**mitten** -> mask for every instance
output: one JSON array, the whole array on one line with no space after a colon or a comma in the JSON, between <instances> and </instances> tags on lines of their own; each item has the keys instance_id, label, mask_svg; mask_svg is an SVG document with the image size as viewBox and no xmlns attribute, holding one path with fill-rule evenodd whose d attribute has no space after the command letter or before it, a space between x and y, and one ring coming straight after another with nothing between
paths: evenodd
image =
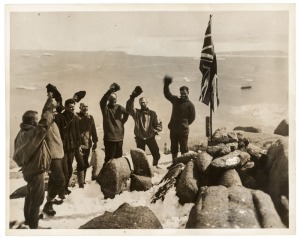
<instances>
[{"instance_id":1,"label":"mitten","mask_svg":"<svg viewBox=\"0 0 300 239\"><path fill-rule=\"evenodd\" d=\"M78 103L81 99L85 97L86 93L86 91L79 91L75 93L73 97L74 100Z\"/></svg>"},{"instance_id":2,"label":"mitten","mask_svg":"<svg viewBox=\"0 0 300 239\"><path fill-rule=\"evenodd\" d=\"M120 86L116 83L112 83L114 84L111 84L110 89L112 92L115 92L120 90Z\"/></svg>"},{"instance_id":3,"label":"mitten","mask_svg":"<svg viewBox=\"0 0 300 239\"><path fill-rule=\"evenodd\" d=\"M172 83L173 79L171 76L165 75L164 80L164 84L167 84L168 85Z\"/></svg>"},{"instance_id":4,"label":"mitten","mask_svg":"<svg viewBox=\"0 0 300 239\"><path fill-rule=\"evenodd\" d=\"M50 84L49 84L46 86L48 94L50 92L51 92L53 96L53 97L56 101L57 102L62 102L62 98L60 93L54 85Z\"/></svg>"},{"instance_id":5,"label":"mitten","mask_svg":"<svg viewBox=\"0 0 300 239\"><path fill-rule=\"evenodd\" d=\"M136 86L134 90L131 95L131 96L136 97L140 95L143 91L141 87L140 86Z\"/></svg>"}]
</instances>

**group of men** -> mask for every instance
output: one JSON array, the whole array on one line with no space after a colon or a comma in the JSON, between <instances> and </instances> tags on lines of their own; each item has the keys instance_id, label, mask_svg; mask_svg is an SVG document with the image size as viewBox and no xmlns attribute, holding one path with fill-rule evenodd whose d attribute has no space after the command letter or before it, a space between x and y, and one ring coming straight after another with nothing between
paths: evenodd
<instances>
[{"instance_id":1,"label":"group of men","mask_svg":"<svg viewBox=\"0 0 300 239\"><path fill-rule=\"evenodd\" d=\"M25 224L32 229L38 228L39 212L40 207L43 203L45 195L45 185L44 181L45 173L49 172L47 201L44 206L43 212L52 216L56 213L53 208L57 196L63 200L66 194L71 194L68 186L73 173L73 162L75 157L77 165L77 175L79 188L84 188L86 173L89 163L89 157L91 150L96 150L98 139L94 119L88 112L88 103L81 102L79 107L80 112L74 113L75 104L83 98L85 94L75 94L73 98L66 100L63 108L61 95L55 87L49 84L47 88L48 98L43 108L40 121L36 111L29 110L23 114L19 132L16 138L13 158L22 169L24 179L27 183L28 194L25 198L24 209ZM144 97L139 98L140 109L134 108L134 101L143 91L140 86L135 87L128 100L125 108L117 103L117 93L121 87L116 83L112 83L100 101L100 107L103 118L103 136L105 152L104 167L110 159L123 157L124 126L130 114L134 121L134 133L137 148L145 150L146 144L153 157L153 166L157 167L160 157L159 149L155 137L162 129L162 123L158 118L156 113L148 108L148 100ZM189 93L188 87L184 86L180 88L180 97L171 94L169 86L172 82L172 77L164 76L164 96L173 104L171 118L169 123L172 159L174 165L178 152L179 145L181 154L188 152L188 144L189 126L195 119L195 107L188 97Z\"/></svg>"}]
</instances>

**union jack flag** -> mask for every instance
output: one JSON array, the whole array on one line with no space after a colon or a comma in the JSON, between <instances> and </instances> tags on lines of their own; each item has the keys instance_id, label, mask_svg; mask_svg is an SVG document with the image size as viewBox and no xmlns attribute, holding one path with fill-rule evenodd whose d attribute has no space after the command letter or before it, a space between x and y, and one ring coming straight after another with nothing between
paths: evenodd
<instances>
[{"instance_id":1,"label":"union jack flag","mask_svg":"<svg viewBox=\"0 0 300 239\"><path fill-rule=\"evenodd\" d=\"M210 19L206 30L205 35L202 51L201 53L200 64L199 68L202 74L201 90L201 94L199 99L205 104L207 105L211 104L212 110L216 109L215 108L215 101L217 101L217 106L219 106L218 89L217 66L216 53L215 55L214 46L212 41L211 30L211 21L212 15L210 15Z\"/></svg>"}]
</instances>

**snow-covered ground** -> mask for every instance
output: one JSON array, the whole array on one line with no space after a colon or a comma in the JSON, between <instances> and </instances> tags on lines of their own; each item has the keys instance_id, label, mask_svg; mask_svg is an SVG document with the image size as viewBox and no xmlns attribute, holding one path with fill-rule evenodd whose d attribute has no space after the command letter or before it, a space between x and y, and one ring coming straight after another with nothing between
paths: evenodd
<instances>
[{"instance_id":1,"label":"snow-covered ground","mask_svg":"<svg viewBox=\"0 0 300 239\"><path fill-rule=\"evenodd\" d=\"M90 220L101 215L106 211L113 212L121 205L126 202L133 206L145 206L149 207L160 221L164 229L184 229L187 221L190 210L193 204L186 204L182 206L178 202L178 198L175 194L175 187L171 188L163 201L159 200L155 203L151 203L152 196L155 194L158 188L158 184L167 171L167 166L169 166L171 162L171 155L167 155L161 154L161 158L159 164L160 169L154 168L154 176L151 181L154 185L151 189L145 192L129 191L125 191L113 199L105 199L99 185L96 181L91 181L91 167L87 170L86 183L84 189L78 187L77 185L71 189L71 194L66 196L64 203L60 205L54 205L53 207L56 212L55 217L46 217L38 224L43 227L50 227L53 229L76 229ZM9 200L9 221L17 220L19 222L24 221L23 210L24 198L14 199ZM22 177L15 179L10 179L10 194L20 187L26 184ZM11 172L19 170L17 168L13 168ZM151 156L149 154L148 159L152 162ZM43 206L42 204L41 211Z\"/></svg>"}]
</instances>

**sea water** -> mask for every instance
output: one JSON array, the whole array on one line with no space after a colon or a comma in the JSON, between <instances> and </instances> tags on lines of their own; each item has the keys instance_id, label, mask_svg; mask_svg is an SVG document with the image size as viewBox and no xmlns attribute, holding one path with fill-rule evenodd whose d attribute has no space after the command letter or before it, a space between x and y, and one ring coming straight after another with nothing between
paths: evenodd
<instances>
[{"instance_id":1,"label":"sea water","mask_svg":"<svg viewBox=\"0 0 300 239\"><path fill-rule=\"evenodd\" d=\"M50 83L56 86L61 93L64 100L71 98L76 91L85 90L87 94L83 100L89 104L89 113L94 116L99 140L98 146L103 148L103 138L102 117L99 105L100 99L109 88L111 83L116 82L122 87L118 94L118 103L125 107L131 93L137 84L143 88L142 96L148 98L148 107L156 112L163 124L163 130L157 137L158 144L162 152L165 144L169 145L169 131L167 126L170 119L172 107L171 103L164 98L163 91L163 77L167 74L173 76L173 82L170 86L171 93L179 96L179 88L184 85L189 87L189 98L194 103L196 110L196 119L190 127L190 137L199 141L205 137L205 117L210 115L209 107L199 101L202 74L199 70L199 59L192 57L170 57L130 55L123 52L103 51L99 52L25 51L11 51L10 60L10 77L7 82L8 120L8 141L10 145L10 155L12 154L13 142L19 129L22 114L28 109L37 110L40 114L46 98L46 85ZM273 133L275 129L282 119L288 119L289 103L289 69L287 55L273 55L262 53L255 54L218 54L217 58L218 68L218 92L220 104L213 113L213 131L222 127L232 129L237 126L250 126L257 127L268 133ZM125 126L124 152L128 153L131 148L135 147L133 131L133 121L130 116ZM241 87L245 80L251 81L252 89L242 90ZM134 106L139 107L137 99ZM78 103L75 111L79 111Z\"/></svg>"}]
</instances>

